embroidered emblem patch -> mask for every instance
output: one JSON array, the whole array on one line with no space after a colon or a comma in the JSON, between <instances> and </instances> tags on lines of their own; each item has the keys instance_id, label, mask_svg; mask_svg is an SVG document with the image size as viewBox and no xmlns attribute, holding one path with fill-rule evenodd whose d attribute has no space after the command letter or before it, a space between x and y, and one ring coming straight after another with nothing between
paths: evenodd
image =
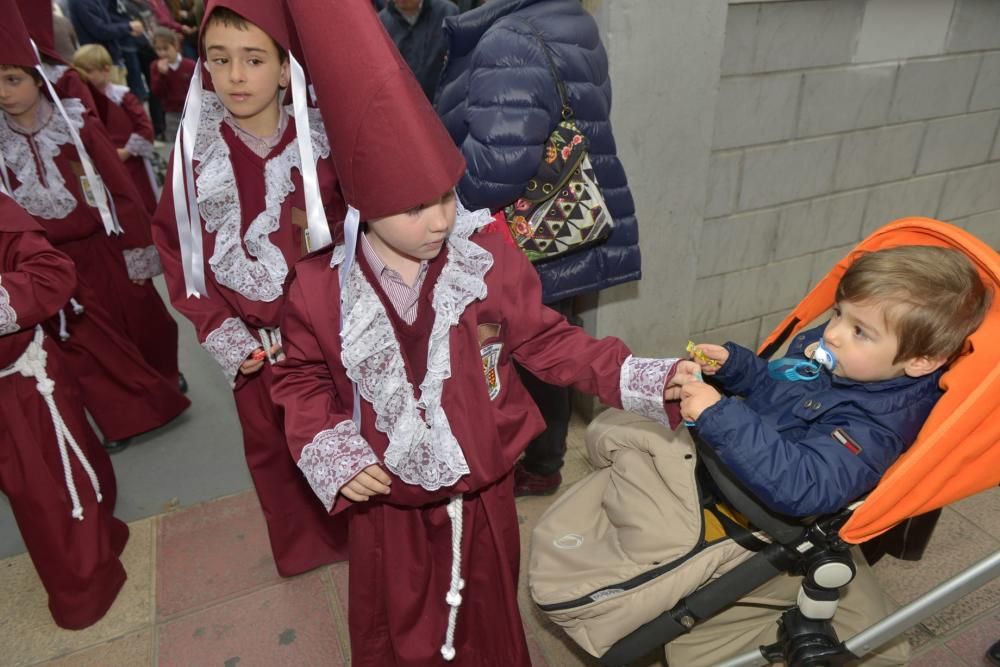
<instances>
[{"instance_id":1,"label":"embroidered emblem patch","mask_svg":"<svg viewBox=\"0 0 1000 667\"><path fill-rule=\"evenodd\" d=\"M848 449L853 455L858 455L863 451L861 446L849 435L843 429L837 428L832 433L833 438Z\"/></svg>"},{"instance_id":2,"label":"embroidered emblem patch","mask_svg":"<svg viewBox=\"0 0 1000 667\"><path fill-rule=\"evenodd\" d=\"M481 355L484 374L489 394L490 400L495 400L501 391L501 384L499 376L498 367L499 358L502 347L502 343L492 343L481 348Z\"/></svg>"}]
</instances>

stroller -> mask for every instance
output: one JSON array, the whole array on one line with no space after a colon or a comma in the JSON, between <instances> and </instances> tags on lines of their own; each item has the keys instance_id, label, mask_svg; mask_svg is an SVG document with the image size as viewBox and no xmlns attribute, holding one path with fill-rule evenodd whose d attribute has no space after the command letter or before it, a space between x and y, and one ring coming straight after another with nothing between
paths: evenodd
<instances>
[{"instance_id":1,"label":"stroller","mask_svg":"<svg viewBox=\"0 0 1000 667\"><path fill-rule=\"evenodd\" d=\"M862 253L899 245L934 245L959 249L971 259L994 294L990 310L962 353L940 379L945 392L932 411L915 442L890 468L870 495L837 513L802 521L779 515L764 506L727 472L710 449L696 443L702 473L747 530L741 531L723 516L723 523L736 528L729 536L737 541L748 532L764 533L770 541L756 549L748 558L653 617L626 628L619 640L588 647L606 666L626 666L688 632L700 622L714 616L781 573L804 576L797 603L784 612L779 622L778 642L726 661L725 667L783 662L789 665L840 665L860 658L963 595L1000 576L1000 553L992 555L866 630L842 642L831 624L842 591L857 572L849 547L874 539L911 520L1000 483L1000 330L1000 254L960 228L925 218L905 218L890 224L870 235L830 271L764 342L758 353L767 359L833 305L836 287L848 266ZM611 601L620 628L621 610L635 602L647 603L660 572L669 573L670 568L659 566L608 587L606 580L592 594L553 604L553 593L574 560L551 541L552 528L543 516L533 534L529 580L534 600L556 623L577 631L582 623L596 629L602 623L600 605ZM545 514L568 516L558 502ZM564 571L555 572L561 560ZM572 489L560 500L569 500Z\"/></svg>"}]
</instances>

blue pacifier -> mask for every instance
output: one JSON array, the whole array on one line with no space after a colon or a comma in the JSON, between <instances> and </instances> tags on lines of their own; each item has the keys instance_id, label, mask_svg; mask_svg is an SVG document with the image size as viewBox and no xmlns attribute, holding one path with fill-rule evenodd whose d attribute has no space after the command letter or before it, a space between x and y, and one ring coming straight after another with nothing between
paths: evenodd
<instances>
[{"instance_id":1,"label":"blue pacifier","mask_svg":"<svg viewBox=\"0 0 1000 667\"><path fill-rule=\"evenodd\" d=\"M821 337L810 361L784 358L768 362L768 373L772 379L788 381L810 381L819 378L821 367L831 371L836 367L836 359L834 353L826 347L825 343Z\"/></svg>"}]
</instances>

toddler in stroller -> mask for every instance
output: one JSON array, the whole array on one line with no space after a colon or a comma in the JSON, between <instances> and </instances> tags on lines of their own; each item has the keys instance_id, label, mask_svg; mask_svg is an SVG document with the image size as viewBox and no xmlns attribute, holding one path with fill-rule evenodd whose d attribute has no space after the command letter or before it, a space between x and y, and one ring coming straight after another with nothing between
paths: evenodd
<instances>
[{"instance_id":1,"label":"toddler in stroller","mask_svg":"<svg viewBox=\"0 0 1000 667\"><path fill-rule=\"evenodd\" d=\"M837 512L875 487L882 475L914 439L947 384L940 381L950 361L968 348L965 340L982 322L990 301L985 272L962 252L936 246L954 245L895 233L907 248L887 240L883 229L851 255L807 300L835 306L830 322L794 337L785 359L770 363L735 345L698 347L718 364L703 363L701 370L727 391L744 398L724 398L712 386L697 380L693 361L681 406L704 455L728 469L738 485L763 502L766 512L782 517L813 517ZM598 470L554 503L533 533L529 572L532 595L543 611L594 656L607 656L620 638L637 632L705 583L740 571L738 565L787 536L756 533L762 521L748 522L724 504L730 495L716 488L711 477L697 475L695 446L685 431L674 433L611 411L598 418L588 431L588 451ZM716 623L711 643L680 640L667 648L672 665L717 664L720 659L761 642L774 628L750 605L741 610L729 609L727 624ZM848 587L833 625L843 633L855 631L888 611L860 567L854 586ZM761 606L793 603L800 581L786 574L753 594ZM812 598L799 604L837 608L836 581L822 581ZM673 637L688 632L703 615L678 613ZM834 580L855 575L849 556L841 567L820 568ZM906 647L896 646L881 656L882 664L901 664ZM790 318L779 329L785 337L803 320ZM711 620L690 637L710 635ZM936 231L952 232L944 224L927 221ZM803 542L796 548L803 554L811 551L812 543ZM739 590L730 603L752 590Z\"/></svg>"}]
</instances>

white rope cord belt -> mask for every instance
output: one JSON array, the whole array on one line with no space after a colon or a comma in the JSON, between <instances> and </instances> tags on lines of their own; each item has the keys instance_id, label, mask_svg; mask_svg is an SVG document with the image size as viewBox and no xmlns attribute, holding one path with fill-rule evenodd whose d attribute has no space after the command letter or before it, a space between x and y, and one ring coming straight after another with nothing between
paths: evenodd
<instances>
[{"instance_id":1,"label":"white rope cord belt","mask_svg":"<svg viewBox=\"0 0 1000 667\"><path fill-rule=\"evenodd\" d=\"M280 330L277 328L272 329L260 328L259 332L268 361L273 364L278 361L281 354L280 349L277 355L272 355L272 347L276 346L280 348L282 345Z\"/></svg>"},{"instance_id":2,"label":"white rope cord belt","mask_svg":"<svg viewBox=\"0 0 1000 667\"><path fill-rule=\"evenodd\" d=\"M46 366L47 354L42 345L44 338L41 327L36 326L33 340L23 354L10 366L0 371L0 379L19 373L25 377L34 377L37 381L36 388L45 401L50 413L58 443L66 485L72 501L72 517L83 521L83 511L72 473L67 444L72 450L90 479L98 502L102 500L99 484L95 473L63 419L57 408L54 397L55 382L46 375Z\"/></svg>"},{"instance_id":3,"label":"white rope cord belt","mask_svg":"<svg viewBox=\"0 0 1000 667\"><path fill-rule=\"evenodd\" d=\"M70 334L68 330L67 319L65 313L65 307L58 312L59 320L59 335L61 340L65 341L70 338ZM84 312L84 307L75 298L71 298L70 303L73 310L74 314L79 315Z\"/></svg>"},{"instance_id":4,"label":"white rope cord belt","mask_svg":"<svg viewBox=\"0 0 1000 667\"><path fill-rule=\"evenodd\" d=\"M451 661L455 656L454 637L458 611L462 603L462 597L460 592L466 584L461 577L461 545L463 529L463 512L462 495L456 495L450 499L447 508L447 512L450 519L452 531L452 559L450 587L446 597L446 601L450 608L445 640L440 650L443 657L446 661Z\"/></svg>"}]
</instances>

